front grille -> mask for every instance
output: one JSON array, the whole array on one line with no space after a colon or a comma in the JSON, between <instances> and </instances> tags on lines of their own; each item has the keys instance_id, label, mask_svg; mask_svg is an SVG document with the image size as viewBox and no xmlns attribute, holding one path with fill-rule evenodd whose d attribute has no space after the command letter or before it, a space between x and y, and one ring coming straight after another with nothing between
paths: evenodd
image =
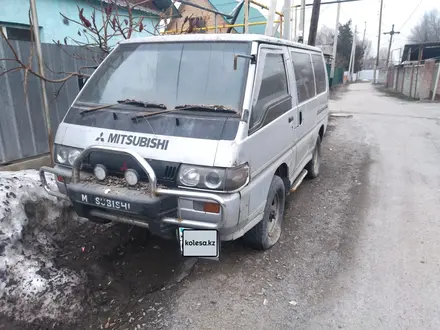
<instances>
[{"instance_id":1,"label":"front grille","mask_svg":"<svg viewBox=\"0 0 440 330\"><path fill-rule=\"evenodd\" d=\"M106 166L109 174L116 177L123 178L125 170L129 168L137 170L141 176L141 180L147 180L147 176L137 163L131 156L121 155L116 155L110 152L100 151L91 154L86 162L84 170L93 173L93 169L96 164L102 164ZM175 181L179 166L179 163L158 160L150 159L146 159L156 174L159 183L169 186L173 186L177 183Z\"/></svg>"},{"instance_id":2,"label":"front grille","mask_svg":"<svg viewBox=\"0 0 440 330\"><path fill-rule=\"evenodd\" d=\"M165 167L164 174L163 178L167 180L174 180L177 171L177 167L173 166L166 165Z\"/></svg>"}]
</instances>

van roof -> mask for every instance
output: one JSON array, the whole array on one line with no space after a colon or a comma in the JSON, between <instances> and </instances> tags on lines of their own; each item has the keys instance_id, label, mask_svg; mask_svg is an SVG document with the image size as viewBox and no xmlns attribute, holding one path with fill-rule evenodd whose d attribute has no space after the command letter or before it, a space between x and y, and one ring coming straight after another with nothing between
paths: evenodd
<instances>
[{"instance_id":1,"label":"van roof","mask_svg":"<svg viewBox=\"0 0 440 330\"><path fill-rule=\"evenodd\" d=\"M224 33L220 34L187 34L171 35L151 36L147 37L133 38L121 41L120 44L134 43L179 42L204 41L226 41L235 42L239 41L246 42L251 42L253 41L281 45L285 45L318 52L323 53L320 48L307 45L279 38L256 34L237 34Z\"/></svg>"}]
</instances>

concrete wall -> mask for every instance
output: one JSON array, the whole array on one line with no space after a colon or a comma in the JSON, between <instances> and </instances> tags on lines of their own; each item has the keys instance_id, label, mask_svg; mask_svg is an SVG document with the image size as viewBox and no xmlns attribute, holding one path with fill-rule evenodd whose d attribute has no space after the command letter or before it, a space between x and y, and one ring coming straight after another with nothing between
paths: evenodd
<instances>
[{"instance_id":1,"label":"concrete wall","mask_svg":"<svg viewBox=\"0 0 440 330\"><path fill-rule=\"evenodd\" d=\"M409 63L404 66L395 66L390 68L387 75L387 87L391 88L396 91L406 96L417 99L430 99L432 96L436 78L437 70L439 70L440 63L436 64L434 58L426 61L423 64ZM440 98L440 86L437 87L436 95Z\"/></svg>"},{"instance_id":2,"label":"concrete wall","mask_svg":"<svg viewBox=\"0 0 440 330\"><path fill-rule=\"evenodd\" d=\"M357 80L366 81L373 81L374 77L374 70L362 70L358 72L357 73ZM379 81L384 82L385 77L386 73L384 71L380 70L378 70L376 74Z\"/></svg>"},{"instance_id":3,"label":"concrete wall","mask_svg":"<svg viewBox=\"0 0 440 330\"><path fill-rule=\"evenodd\" d=\"M437 88L435 92L437 98L440 98L440 79L439 80L437 86ZM438 71L440 70L440 63L437 63L436 66L436 71L434 75L435 79L438 76L440 77L440 75L439 76ZM435 81L434 79L432 83L431 91L434 91Z\"/></svg>"},{"instance_id":4,"label":"concrete wall","mask_svg":"<svg viewBox=\"0 0 440 330\"><path fill-rule=\"evenodd\" d=\"M61 13L72 19L78 20L78 10L77 6L84 9L84 16L89 19L93 11L92 5L88 4L94 1L78 0L37 0L37 5L38 19L40 27L41 39L42 43L51 43L58 40L63 43L65 37L70 37L77 40L86 41L84 37L78 35L78 31L79 25L71 22L65 25ZM29 26L29 19L28 15L29 9L29 0L23 0L7 1L1 1L0 20L0 25L11 26L21 26L25 27ZM158 22L157 17L145 12L135 11L134 17L146 17L143 21L146 30L153 31L153 26ZM97 15L97 24L102 26L102 15ZM145 36L150 35L146 32L133 34L133 37L142 35ZM120 9L118 11L120 15L127 15L127 11ZM113 46L119 39L115 38L108 42ZM97 6L100 6L99 1L95 1ZM74 44L72 41L67 44Z\"/></svg>"}]
</instances>

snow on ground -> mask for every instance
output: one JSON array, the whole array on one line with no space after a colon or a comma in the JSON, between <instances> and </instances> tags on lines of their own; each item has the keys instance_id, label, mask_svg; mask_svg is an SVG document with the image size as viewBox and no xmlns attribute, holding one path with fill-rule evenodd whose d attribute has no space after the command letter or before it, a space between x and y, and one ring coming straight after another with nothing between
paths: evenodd
<instances>
[{"instance_id":1,"label":"snow on ground","mask_svg":"<svg viewBox=\"0 0 440 330\"><path fill-rule=\"evenodd\" d=\"M13 172L0 172L0 313L10 316L16 319L31 322L38 319L61 319L65 320L74 319L80 313L83 294L77 294L84 291L85 276L74 272L68 269L58 269L53 263L57 250L57 244L62 244L62 240L70 230L81 223L70 209L68 203L64 201L59 201L45 192L40 183L38 171L32 170ZM48 176L49 184L54 185L54 178Z\"/></svg>"}]
</instances>

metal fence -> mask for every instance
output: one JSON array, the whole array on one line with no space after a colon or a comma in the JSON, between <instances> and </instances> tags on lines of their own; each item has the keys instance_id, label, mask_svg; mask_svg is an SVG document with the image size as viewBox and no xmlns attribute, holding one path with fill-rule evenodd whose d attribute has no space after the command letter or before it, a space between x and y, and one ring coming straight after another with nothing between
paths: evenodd
<instances>
[{"instance_id":1,"label":"metal fence","mask_svg":"<svg viewBox=\"0 0 440 330\"><path fill-rule=\"evenodd\" d=\"M41 93L40 79L29 74L27 81L27 94L24 89L25 71L22 70L0 76L0 165L18 160L43 154L49 151L47 132L44 116ZM42 48L45 65L46 77L53 79L60 79L66 76L65 72L76 72L82 67L95 65L93 60L94 54L90 50L75 46L61 46L53 44L43 44ZM60 122L79 91L78 79L74 76L63 85L59 83L46 83L50 112L50 118L53 132L55 132ZM10 41L23 63L27 64L30 56L31 46L30 42ZM13 54L4 40L0 39L0 58L14 58ZM0 61L0 73L18 66L15 61ZM33 56L32 67L35 71L38 71L36 56Z\"/></svg>"}]
</instances>

